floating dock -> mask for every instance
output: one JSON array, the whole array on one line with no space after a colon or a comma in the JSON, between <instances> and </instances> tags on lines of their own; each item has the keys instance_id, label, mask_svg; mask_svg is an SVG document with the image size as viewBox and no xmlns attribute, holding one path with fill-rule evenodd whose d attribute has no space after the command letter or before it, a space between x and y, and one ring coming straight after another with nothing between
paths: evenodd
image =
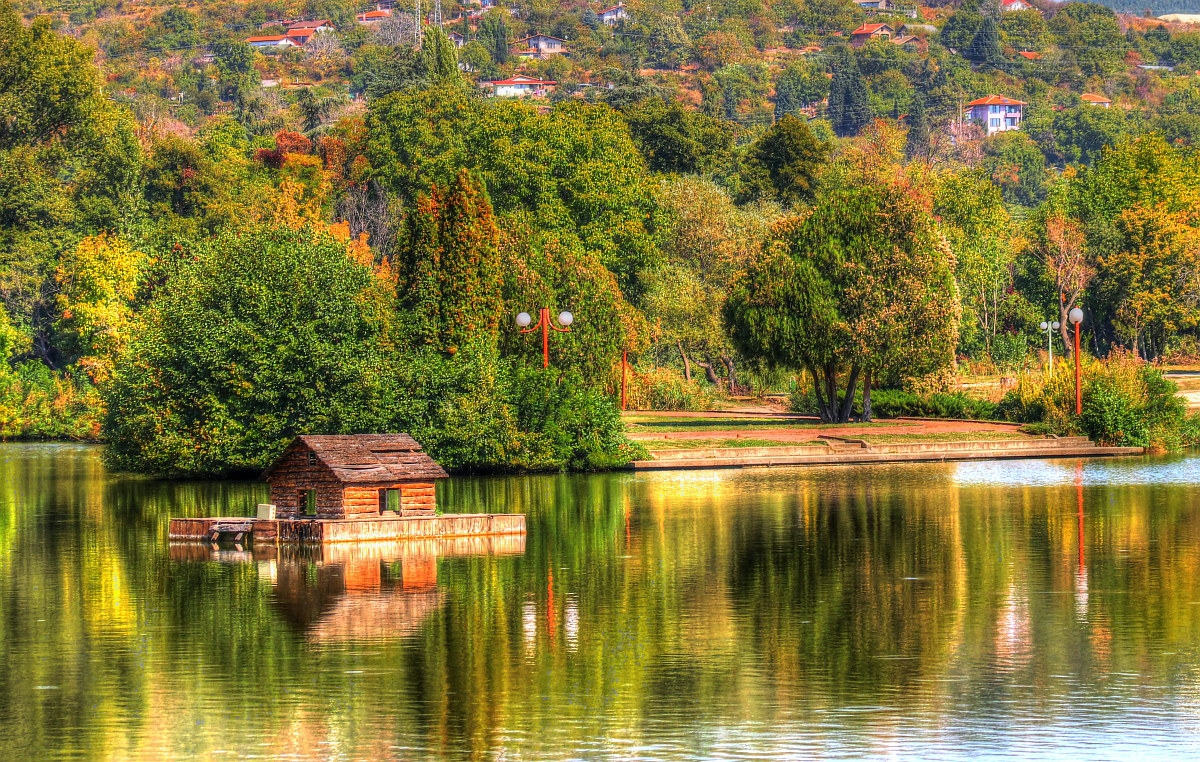
<instances>
[{"instance_id":1,"label":"floating dock","mask_svg":"<svg viewBox=\"0 0 1200 762\"><path fill-rule=\"evenodd\" d=\"M169 526L169 541L174 542L216 542L222 540L280 543L330 543L524 534L526 530L524 514L447 514L430 516L381 516L340 519L266 519L233 517L171 518Z\"/></svg>"}]
</instances>

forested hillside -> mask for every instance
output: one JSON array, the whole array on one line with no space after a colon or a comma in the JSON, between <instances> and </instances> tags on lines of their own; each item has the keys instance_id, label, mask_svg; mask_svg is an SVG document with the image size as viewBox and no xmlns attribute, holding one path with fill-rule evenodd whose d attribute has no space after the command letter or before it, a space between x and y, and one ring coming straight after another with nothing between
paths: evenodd
<instances>
[{"instance_id":1,"label":"forested hillside","mask_svg":"<svg viewBox=\"0 0 1200 762\"><path fill-rule=\"evenodd\" d=\"M1101 357L1116 350L1152 360L1200 355L1200 173L1194 144L1200 132L1200 32L1121 18L1097 4L1010 11L987 3L920 9L921 20L875 13L897 36L881 37L854 3L826 0L677 7L631 2L610 25L599 6L524 4L485 10L444 6L444 23L406 24L403 8L379 22L358 22L352 5L123 6L117 1L46 13L0 5L0 436L108 439L114 466L158 473L220 473L261 468L295 432L411 431L448 467L483 469L606 468L634 457L616 410L623 352L630 356L629 403L642 408L703 408L722 395L811 389L823 418L846 421L857 409L855 389L902 389L917 396L953 388L956 369L1019 369L1037 361L1043 319L1064 322L1076 305L1086 310L1086 348ZM542 370L540 341L515 329L514 315L544 307L577 315L570 331L551 336L551 368ZM334 27L274 50L248 44L299 15ZM569 51L531 54L525 35L541 30L565 41ZM518 75L540 82L521 97L502 97Z\"/></svg>"}]
</instances>

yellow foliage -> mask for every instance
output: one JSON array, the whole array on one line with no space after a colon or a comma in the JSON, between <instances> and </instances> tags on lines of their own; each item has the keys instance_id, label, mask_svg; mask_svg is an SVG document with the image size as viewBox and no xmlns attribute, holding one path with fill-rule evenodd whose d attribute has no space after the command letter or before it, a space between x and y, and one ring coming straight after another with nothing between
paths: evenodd
<instances>
[{"instance_id":1,"label":"yellow foliage","mask_svg":"<svg viewBox=\"0 0 1200 762\"><path fill-rule=\"evenodd\" d=\"M82 358L81 363L95 383L109 378L115 358L127 341L132 319L132 307L145 256L119 237L103 233L85 238L73 249L65 253L54 275L60 290L57 300L61 316L58 325L59 330L72 337Z\"/></svg>"}]
</instances>

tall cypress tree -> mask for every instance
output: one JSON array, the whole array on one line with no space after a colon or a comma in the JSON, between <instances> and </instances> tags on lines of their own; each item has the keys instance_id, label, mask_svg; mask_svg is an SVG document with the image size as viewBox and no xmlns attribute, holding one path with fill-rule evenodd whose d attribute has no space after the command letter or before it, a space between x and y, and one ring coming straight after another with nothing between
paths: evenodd
<instances>
[{"instance_id":1,"label":"tall cypress tree","mask_svg":"<svg viewBox=\"0 0 1200 762\"><path fill-rule=\"evenodd\" d=\"M966 52L966 57L970 60L977 63L996 64L1003 61L1003 56L996 24L990 17L985 17Z\"/></svg>"},{"instance_id":2,"label":"tall cypress tree","mask_svg":"<svg viewBox=\"0 0 1200 762\"><path fill-rule=\"evenodd\" d=\"M870 105L868 91L862 74L852 57L847 56L844 62L836 69L830 86L829 107L829 117L835 133L840 137L855 136L862 128L873 120L874 116Z\"/></svg>"},{"instance_id":3,"label":"tall cypress tree","mask_svg":"<svg viewBox=\"0 0 1200 762\"><path fill-rule=\"evenodd\" d=\"M499 253L499 235L490 201L482 184L470 171L463 169L448 187L433 186L429 193L419 197L416 206L406 219L407 241L400 253L400 279L398 290L401 304L411 315L416 340L450 350L480 337L496 341L503 307Z\"/></svg>"},{"instance_id":4,"label":"tall cypress tree","mask_svg":"<svg viewBox=\"0 0 1200 762\"><path fill-rule=\"evenodd\" d=\"M918 93L914 96L908 119L909 130L906 143L906 156L911 159L927 157L929 154L931 129L922 94Z\"/></svg>"}]
</instances>

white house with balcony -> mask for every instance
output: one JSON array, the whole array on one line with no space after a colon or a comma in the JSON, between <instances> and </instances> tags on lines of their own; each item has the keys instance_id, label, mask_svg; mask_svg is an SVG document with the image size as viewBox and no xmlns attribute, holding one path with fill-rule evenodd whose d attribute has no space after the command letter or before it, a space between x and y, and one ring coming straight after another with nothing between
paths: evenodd
<instances>
[{"instance_id":1,"label":"white house with balcony","mask_svg":"<svg viewBox=\"0 0 1200 762\"><path fill-rule=\"evenodd\" d=\"M557 82L550 80L544 80L524 75L516 75L506 79L480 83L482 87L490 88L494 97L528 97L539 98L547 95L554 90Z\"/></svg>"},{"instance_id":2,"label":"white house with balcony","mask_svg":"<svg viewBox=\"0 0 1200 762\"><path fill-rule=\"evenodd\" d=\"M1024 102L998 95L990 95L967 103L965 117L981 124L989 136L995 133L1019 129L1023 118L1023 108L1028 104Z\"/></svg>"}]
</instances>

